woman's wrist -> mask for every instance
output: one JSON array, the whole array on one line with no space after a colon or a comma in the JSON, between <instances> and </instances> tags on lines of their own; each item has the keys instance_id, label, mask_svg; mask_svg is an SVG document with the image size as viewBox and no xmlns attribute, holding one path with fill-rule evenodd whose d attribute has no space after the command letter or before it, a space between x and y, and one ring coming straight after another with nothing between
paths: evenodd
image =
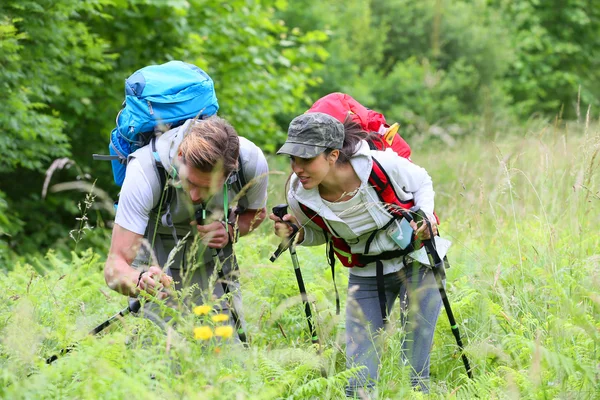
<instances>
[{"instance_id":1,"label":"woman's wrist","mask_svg":"<svg viewBox=\"0 0 600 400\"><path fill-rule=\"evenodd\" d=\"M297 244L301 244L304 240L304 228L299 228L298 233L296 235L297 239L296 240Z\"/></svg>"}]
</instances>

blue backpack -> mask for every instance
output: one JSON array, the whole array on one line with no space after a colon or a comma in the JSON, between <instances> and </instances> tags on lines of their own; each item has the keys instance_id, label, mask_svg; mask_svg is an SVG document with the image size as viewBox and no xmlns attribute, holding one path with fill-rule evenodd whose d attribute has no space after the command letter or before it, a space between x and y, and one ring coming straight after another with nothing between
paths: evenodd
<instances>
[{"instance_id":1,"label":"blue backpack","mask_svg":"<svg viewBox=\"0 0 600 400\"><path fill-rule=\"evenodd\" d=\"M94 154L94 159L111 160L114 180L118 186L122 186L125 176L128 156L136 150L148 144L157 130L164 131L179 126L192 117L204 118L215 114L219 108L212 79L202 70L194 65L178 61L171 61L164 64L147 66L135 72L125 82L125 99L123 106L116 119L116 127L111 133L109 147L110 156Z\"/></svg>"}]
</instances>

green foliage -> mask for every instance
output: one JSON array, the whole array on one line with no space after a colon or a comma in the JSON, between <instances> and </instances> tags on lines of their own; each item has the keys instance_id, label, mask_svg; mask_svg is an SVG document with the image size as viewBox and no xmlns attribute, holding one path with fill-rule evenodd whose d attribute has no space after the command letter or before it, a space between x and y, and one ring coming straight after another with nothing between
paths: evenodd
<instances>
[{"instance_id":1,"label":"green foliage","mask_svg":"<svg viewBox=\"0 0 600 400\"><path fill-rule=\"evenodd\" d=\"M39 195L44 171L54 158L69 156L80 166L80 177L91 173L99 186L116 197L108 163L91 163L91 153L106 153L107 137L122 101L124 78L143 66L179 58L198 64L214 78L223 116L231 120L241 134L256 142L267 152L273 151L283 140L288 122L317 98L333 91L344 91L402 125L402 132L413 144L435 138L452 145L457 136L485 134L494 137L512 131L517 119L538 115L552 118L558 113L583 121L589 105L600 105L598 55L600 32L600 12L583 0L552 3L552 7L536 0L505 1L387 0L318 2L301 0L292 3L284 0L186 1L177 0L7 1L0 4L0 85L4 94L0 110L1 189L8 206L15 236L3 236L4 248L23 242L22 254L43 249L75 227L78 200L56 195L42 203ZM61 174L56 179L75 179L73 175ZM15 180L28 185L11 185ZM48 225L43 233L38 227Z\"/></svg>"},{"instance_id":2,"label":"green foliage","mask_svg":"<svg viewBox=\"0 0 600 400\"><path fill-rule=\"evenodd\" d=\"M417 135L436 136L451 145L452 137L467 133L505 134L508 126L514 124L517 117L528 118L534 113L552 118L564 108L564 115L569 118L585 114L588 105L599 105L598 40L600 29L600 13L586 1L578 0L548 4L534 0L512 1L463 1L429 0L416 2L404 0L373 0L366 2L322 2L302 1L282 14L289 24L307 31L317 28L331 32L325 47L330 54L325 67L319 75L323 83L310 91L312 101L332 91L348 92L360 101L386 115L390 121L402 122L402 133L413 137Z\"/></svg>"},{"instance_id":3,"label":"green foliage","mask_svg":"<svg viewBox=\"0 0 600 400\"><path fill-rule=\"evenodd\" d=\"M19 233L22 228L21 223L12 213L6 200L4 194L0 191L0 259L7 260L11 259L11 252L8 243L13 236Z\"/></svg>"},{"instance_id":4,"label":"green foliage","mask_svg":"<svg viewBox=\"0 0 600 400\"><path fill-rule=\"evenodd\" d=\"M57 212L56 208L45 210L40 205L38 194L34 211L26 212L30 196L41 192L41 186L34 185L40 178L29 180L23 178L38 175L47 168L53 158L69 155L71 146L66 131L65 116L58 111L57 103L63 102L81 113L92 101L95 86L102 82L95 75L110 68L111 57L105 54L106 43L90 30L78 15L95 11L103 2L45 1L14 1L8 0L0 5L0 48L2 52L0 83L4 96L0 106L0 124L3 128L0 150L3 156L0 162L0 170L4 175L0 189L7 192L7 206L10 210L10 224L15 226L15 233L25 234L38 231L47 217L36 218L45 212ZM36 228L32 230L25 225L34 221ZM14 243L18 242L18 235L9 240ZM64 234L64 228L60 224L59 232ZM23 184L12 185L15 181ZM48 229L45 236L52 231ZM40 249L34 245L35 251Z\"/></svg>"},{"instance_id":5,"label":"green foliage","mask_svg":"<svg viewBox=\"0 0 600 400\"><path fill-rule=\"evenodd\" d=\"M516 56L510 66L505 83L508 93L512 96L515 108L520 115L527 117L534 113L543 113L549 115L560 113L570 118L579 117L582 103L584 113L588 105L600 105L600 73L598 67L598 60L600 44L600 9L588 1L580 0L558 1L554 0L542 2L537 0L512 1L496 0L492 2L511 23L509 40Z\"/></svg>"},{"instance_id":6,"label":"green foliage","mask_svg":"<svg viewBox=\"0 0 600 400\"><path fill-rule=\"evenodd\" d=\"M393 120L397 120L405 124L407 133L437 133L429 127L435 125L448 128L457 123L464 129L473 118L493 119L506 106L506 99L499 86L499 81L508 66L511 51L506 42L507 32L500 15L481 1L472 2L431 0L420 2L401 1L389 2L377 2L376 9L380 19L390 24L391 28L386 41L385 59L390 61L383 68L384 77L373 90L373 96L377 105ZM461 128L450 130L450 134L455 135L461 133Z\"/></svg>"},{"instance_id":7,"label":"green foliage","mask_svg":"<svg viewBox=\"0 0 600 400\"><path fill-rule=\"evenodd\" d=\"M451 266L447 271L447 290L476 379L467 379L444 311L438 321L431 358L431 398L561 398L566 397L593 398L598 391L597 364L600 339L599 313L600 261L597 254L600 195L598 175L600 132L597 126L569 125L567 132L545 126L522 138L463 145L461 152L448 148L418 150L414 162L427 166L435 182L442 234L454 243L449 255ZM0 358L2 398L149 398L298 398L343 398L345 384L359 369L345 369L343 317L336 316L332 283L323 247L297 249L322 346L321 353L311 344L289 254L284 254L273 264L267 260L278 241L270 232L273 226L265 222L252 236L243 237L236 249L240 263L244 310L252 346L247 351L232 342L194 339L193 328L200 325L214 328L209 318L178 311L173 314L178 324L164 330L144 319L127 316L97 338L85 338L87 331L125 306L123 297L107 289L102 274L103 256L92 250L66 256L51 251L45 258L17 264L12 271L0 276ZM410 389L409 368L400 364L404 336L394 307L389 331L383 334L381 381L372 398L428 398ZM283 198L285 175L274 175L269 189L271 206ZM48 368L43 359L76 341L79 347ZM346 271L338 267L336 280L342 290L347 284ZM279 159L269 161L273 170L289 168ZM343 305L347 291L340 290Z\"/></svg>"}]
</instances>

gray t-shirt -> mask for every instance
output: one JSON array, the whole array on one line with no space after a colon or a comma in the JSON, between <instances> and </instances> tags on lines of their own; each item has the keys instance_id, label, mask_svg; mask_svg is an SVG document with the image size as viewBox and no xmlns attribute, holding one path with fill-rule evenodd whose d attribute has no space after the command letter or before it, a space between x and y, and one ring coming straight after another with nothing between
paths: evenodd
<instances>
[{"instance_id":1,"label":"gray t-shirt","mask_svg":"<svg viewBox=\"0 0 600 400\"><path fill-rule=\"evenodd\" d=\"M156 190L160 191L161 188L153 188L151 182L157 182L156 176L148 177L148 173L157 174L153 171L145 171L139 159L133 157L128 164L125 179L120 193L119 202L115 219L115 223L124 228L137 234L144 235L152 209L156 206L155 197ZM247 184L253 181L251 185L239 201L249 209L261 209L266 206L268 179L268 165L262 150L246 138L240 137L240 155L244 177ZM233 190L230 197L238 194ZM215 198L221 195L217 194Z\"/></svg>"}]
</instances>

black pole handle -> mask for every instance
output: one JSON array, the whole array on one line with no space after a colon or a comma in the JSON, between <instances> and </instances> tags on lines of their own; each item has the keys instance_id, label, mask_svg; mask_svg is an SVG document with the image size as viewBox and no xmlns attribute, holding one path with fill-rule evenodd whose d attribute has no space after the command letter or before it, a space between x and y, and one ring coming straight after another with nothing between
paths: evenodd
<instances>
[{"instance_id":1,"label":"black pole handle","mask_svg":"<svg viewBox=\"0 0 600 400\"><path fill-rule=\"evenodd\" d=\"M194 218L198 225L204 225L204 221L205 217L206 217L205 212L206 211L204 207L201 208L195 211L195 213Z\"/></svg>"},{"instance_id":2,"label":"black pole handle","mask_svg":"<svg viewBox=\"0 0 600 400\"><path fill-rule=\"evenodd\" d=\"M293 229L292 234L282 241L279 245L275 252L271 255L270 261L273 262L286 250L293 244L293 240L295 236L299 230L298 226L288 221L283 221L283 217L287 214L287 204L279 204L272 209L274 215L278 217L285 223Z\"/></svg>"},{"instance_id":3,"label":"black pole handle","mask_svg":"<svg viewBox=\"0 0 600 400\"><path fill-rule=\"evenodd\" d=\"M292 235L291 233L290 238L294 236L298 231L298 227L294 224L288 221L283 221L283 217L287 214L287 204L281 204L276 206L272 209L274 214L278 217L284 222L290 226L293 230Z\"/></svg>"}]
</instances>

